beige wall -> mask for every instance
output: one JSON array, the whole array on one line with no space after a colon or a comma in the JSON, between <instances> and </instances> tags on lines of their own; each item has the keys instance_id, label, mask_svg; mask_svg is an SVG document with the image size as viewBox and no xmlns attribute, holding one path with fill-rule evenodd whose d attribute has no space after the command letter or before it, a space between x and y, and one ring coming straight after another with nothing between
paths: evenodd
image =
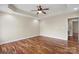
<instances>
[{"instance_id":1,"label":"beige wall","mask_svg":"<svg viewBox=\"0 0 79 59\"><path fill-rule=\"evenodd\" d=\"M63 15L52 16L45 18L41 19L40 30L40 35L46 36L50 37L55 38L66 40L68 39L68 18L72 18L78 16L79 16L79 12L73 12L75 13L62 14Z\"/></svg>"},{"instance_id":2,"label":"beige wall","mask_svg":"<svg viewBox=\"0 0 79 59\"><path fill-rule=\"evenodd\" d=\"M68 28L68 20L66 20L70 17L72 17L79 16L79 15L78 11L77 13L73 13L61 15L53 16L48 17L40 19L41 21L40 22L36 19L31 18L18 15L13 15L15 14L11 15L7 14L1 14L0 12L0 44L6 43L9 42L16 41L22 39L29 38L30 37L37 36L41 35L50 37L55 38L66 40L67 40L68 36L68 32L67 34Z\"/></svg>"},{"instance_id":3,"label":"beige wall","mask_svg":"<svg viewBox=\"0 0 79 59\"><path fill-rule=\"evenodd\" d=\"M17 15L16 15L2 14L4 15L0 15L0 44L1 44L14 41L21 39L30 38L28 37L38 36L39 34L39 22L31 18L21 16Z\"/></svg>"}]
</instances>

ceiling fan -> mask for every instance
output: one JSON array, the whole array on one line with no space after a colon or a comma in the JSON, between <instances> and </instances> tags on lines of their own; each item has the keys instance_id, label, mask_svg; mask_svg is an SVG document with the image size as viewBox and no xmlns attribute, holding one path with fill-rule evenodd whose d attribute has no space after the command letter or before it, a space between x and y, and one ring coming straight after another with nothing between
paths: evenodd
<instances>
[{"instance_id":1,"label":"ceiling fan","mask_svg":"<svg viewBox=\"0 0 79 59\"><path fill-rule=\"evenodd\" d=\"M41 13L46 14L45 10L49 10L49 8L42 8L42 6L40 4L38 7L37 5L37 10L31 10L33 11L37 11L37 15Z\"/></svg>"}]
</instances>

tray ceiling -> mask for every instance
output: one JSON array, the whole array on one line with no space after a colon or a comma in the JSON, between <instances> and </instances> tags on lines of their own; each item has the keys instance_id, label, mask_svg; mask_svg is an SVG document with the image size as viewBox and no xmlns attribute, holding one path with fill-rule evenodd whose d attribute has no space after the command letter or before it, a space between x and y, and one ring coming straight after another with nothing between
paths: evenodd
<instances>
[{"instance_id":1,"label":"tray ceiling","mask_svg":"<svg viewBox=\"0 0 79 59\"><path fill-rule=\"evenodd\" d=\"M37 16L36 13L36 11L31 11L37 9L38 4L8 4L10 5L6 4L1 4L0 7L0 11L4 11L8 12L6 11L10 12L14 12L26 15L30 15L29 16L41 18L52 15L53 16L65 13L74 12L76 11L76 7L78 12L79 10L79 4L42 4L40 5L44 8L49 8L49 10L45 12L48 14L42 14L42 13ZM74 11L74 9L75 9L75 10Z\"/></svg>"}]
</instances>

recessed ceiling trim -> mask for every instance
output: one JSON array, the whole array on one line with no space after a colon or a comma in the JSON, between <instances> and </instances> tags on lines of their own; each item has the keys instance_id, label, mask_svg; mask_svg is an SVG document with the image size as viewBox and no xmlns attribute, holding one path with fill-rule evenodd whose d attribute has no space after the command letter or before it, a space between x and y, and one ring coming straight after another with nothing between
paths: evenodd
<instances>
[{"instance_id":1,"label":"recessed ceiling trim","mask_svg":"<svg viewBox=\"0 0 79 59\"><path fill-rule=\"evenodd\" d=\"M9 8L15 12L23 14L27 16L29 16L33 18L36 18L36 16L30 13L25 11L18 8L12 4L9 4L8 7Z\"/></svg>"}]
</instances>

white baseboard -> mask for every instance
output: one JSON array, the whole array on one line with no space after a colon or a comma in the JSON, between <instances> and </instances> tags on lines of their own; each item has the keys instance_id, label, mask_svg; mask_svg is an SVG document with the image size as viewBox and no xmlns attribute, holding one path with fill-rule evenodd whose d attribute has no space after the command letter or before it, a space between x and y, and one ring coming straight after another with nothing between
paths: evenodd
<instances>
[{"instance_id":1,"label":"white baseboard","mask_svg":"<svg viewBox=\"0 0 79 59\"><path fill-rule=\"evenodd\" d=\"M40 36L43 36L53 38L60 39L61 40L65 40L65 39L57 37L49 36L51 35L46 35L40 34Z\"/></svg>"},{"instance_id":2,"label":"white baseboard","mask_svg":"<svg viewBox=\"0 0 79 59\"><path fill-rule=\"evenodd\" d=\"M55 37L54 37L47 35L39 34L41 35L35 35L33 36L20 38L13 40L6 41L0 42L0 45L12 42L17 41L24 39L30 38L38 36L43 36L47 37L54 38L58 39L63 40L63 39Z\"/></svg>"},{"instance_id":3,"label":"white baseboard","mask_svg":"<svg viewBox=\"0 0 79 59\"><path fill-rule=\"evenodd\" d=\"M38 35L33 35L35 36L26 37L20 38L13 40L7 41L3 42L5 41L1 42L0 41L0 45L8 43L17 41L29 38L36 37Z\"/></svg>"}]
</instances>

